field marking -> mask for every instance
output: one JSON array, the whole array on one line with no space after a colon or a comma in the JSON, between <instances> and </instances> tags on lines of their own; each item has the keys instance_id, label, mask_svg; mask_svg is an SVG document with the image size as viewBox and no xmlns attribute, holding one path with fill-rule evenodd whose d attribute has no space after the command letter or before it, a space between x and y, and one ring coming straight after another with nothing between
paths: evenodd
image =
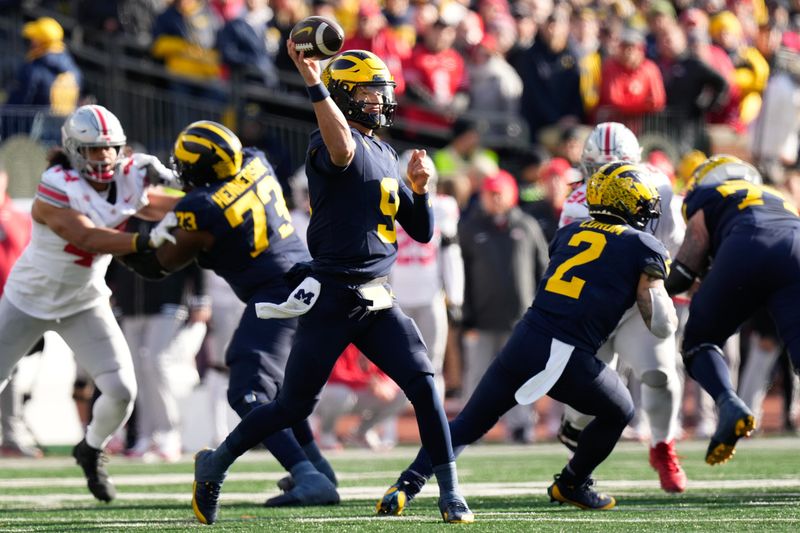
<instances>
[{"instance_id":1,"label":"field marking","mask_svg":"<svg viewBox=\"0 0 800 533\"><path fill-rule=\"evenodd\" d=\"M748 479L702 480L689 480L688 489L706 490L758 488L800 488L800 478L767 478L761 479ZM504 482L461 482L460 485L466 494L481 495L485 492L492 492L486 495L523 494L544 490L551 485L552 481L508 481ZM151 474L111 476L118 488L128 486L150 486L183 484L190 486L193 480L193 473L181 474ZM66 478L23 478L0 480L0 489L45 488L54 487L65 488L85 486L86 480L82 477L70 477ZM603 490L649 489L658 490L660 486L657 480L603 480L597 481L597 487ZM227 483L239 481L276 481L286 474L244 472L231 474L227 479ZM373 496L375 491L381 492L386 488L385 484L338 488L340 494L356 498ZM345 474L338 477L343 480L352 479L380 479L391 480L396 473L387 471L364 474ZM436 483L429 483L423 488L422 495L438 495ZM366 491L372 491L366 496L362 496ZM0 502L6 497L0 494Z\"/></svg>"},{"instance_id":2,"label":"field marking","mask_svg":"<svg viewBox=\"0 0 800 533\"><path fill-rule=\"evenodd\" d=\"M531 456L557 454L567 454L566 448L559 443L547 442L538 442L530 445L478 444L469 447L464 453L469 457L480 457L503 456L510 454L518 454L522 456ZM324 456L335 461L362 461L366 459L403 459L412 460L418 448L406 445L382 452L375 452L370 450L353 448L335 451L325 451ZM36 468L50 469L60 467L76 466L73 457L63 457L46 457L42 459L14 458L0 458L0 469L16 470ZM744 454L749 447L771 450L798 450L798 437L765 437L740 440L737 444L737 451ZM705 453L709 442L704 439L677 441L676 448L680 454ZM279 464L272 456L263 451L250 451L237 460L237 464L252 464L256 463ZM632 453L647 452L649 443L626 441L618 443L613 453ZM112 468L116 465L138 465L143 463L142 458L131 458L113 455L110 464ZM176 465L192 463L194 457L190 454L184 454Z\"/></svg>"},{"instance_id":3,"label":"field marking","mask_svg":"<svg viewBox=\"0 0 800 533\"><path fill-rule=\"evenodd\" d=\"M460 485L464 496L469 497L528 496L542 497L550 483L544 482L519 482L487 483L464 483ZM714 480L691 482L689 490L714 490L755 488L786 489L800 489L800 479L741 479L739 480ZM77 494L64 493L0 495L0 503L22 503L37 506L53 506L61 502L95 502L94 498L88 492ZM191 499L190 487L192 475L160 475L181 478L188 488L182 492L118 492L117 501L187 501ZM613 493L617 496L639 496L642 490L659 491L658 481L625 480L603 481L601 488ZM366 500L379 498L386 485L372 486L340 487L339 492L343 500ZM227 492L223 490L221 502L262 504L269 493L276 493L277 489L261 493L245 492ZM81 478L47 480L53 482L59 482L59 487L84 487L86 482ZM435 484L427 484L420 497L436 497L438 493ZM42 480L5 480L4 488L13 488L12 481L38 481ZM784 505L785 501L763 503L767 505ZM149 485L154 485L153 476L140 476L150 480ZM680 502L680 496L676 496L676 502ZM69 486L62 483L69 480ZM46 487L49 485L37 485L37 487ZM754 505L763 505L760 501Z\"/></svg>"}]
</instances>

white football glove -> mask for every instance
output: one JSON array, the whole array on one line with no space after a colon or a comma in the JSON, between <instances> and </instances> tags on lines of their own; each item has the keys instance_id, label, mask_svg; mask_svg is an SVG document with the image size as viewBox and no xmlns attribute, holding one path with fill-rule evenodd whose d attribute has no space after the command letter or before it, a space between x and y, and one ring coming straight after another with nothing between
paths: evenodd
<instances>
[{"instance_id":1,"label":"white football glove","mask_svg":"<svg viewBox=\"0 0 800 533\"><path fill-rule=\"evenodd\" d=\"M175 184L177 180L175 173L161 162L157 157L149 154L139 153L133 153L132 158L135 166L146 171L148 182L154 185L159 184Z\"/></svg>"},{"instance_id":2,"label":"white football glove","mask_svg":"<svg viewBox=\"0 0 800 533\"><path fill-rule=\"evenodd\" d=\"M171 229L177 226L177 218L174 212L170 211L164 217L149 233L149 246L156 249L166 242L174 244L176 243L176 239L171 233Z\"/></svg>"}]
</instances>

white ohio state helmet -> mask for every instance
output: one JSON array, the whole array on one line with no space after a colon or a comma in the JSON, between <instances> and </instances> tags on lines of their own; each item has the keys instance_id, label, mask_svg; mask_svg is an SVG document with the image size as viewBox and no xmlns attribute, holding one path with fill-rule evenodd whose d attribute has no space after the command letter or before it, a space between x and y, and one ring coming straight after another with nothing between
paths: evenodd
<instances>
[{"instance_id":1,"label":"white ohio state helmet","mask_svg":"<svg viewBox=\"0 0 800 533\"><path fill-rule=\"evenodd\" d=\"M586 178L590 177L602 166L613 161L624 161L638 164L641 159L641 148L634 133L623 124L615 122L605 122L597 125L586 139L581 157L581 166Z\"/></svg>"},{"instance_id":2,"label":"white ohio state helmet","mask_svg":"<svg viewBox=\"0 0 800 533\"><path fill-rule=\"evenodd\" d=\"M122 156L122 149L126 143L126 137L118 118L105 107L98 105L84 105L75 110L66 120L62 128L62 146L73 168L77 171L86 179L101 183L110 183L113 179L116 165ZM86 149L92 147L109 147L115 147L117 151L117 158L110 166L102 161L93 161L88 159Z\"/></svg>"}]
</instances>

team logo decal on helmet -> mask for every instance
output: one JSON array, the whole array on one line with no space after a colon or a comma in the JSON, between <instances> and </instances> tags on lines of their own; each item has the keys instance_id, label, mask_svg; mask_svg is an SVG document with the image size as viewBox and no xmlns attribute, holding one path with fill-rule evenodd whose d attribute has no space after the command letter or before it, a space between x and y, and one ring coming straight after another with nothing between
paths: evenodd
<instances>
[{"instance_id":1,"label":"team logo decal on helmet","mask_svg":"<svg viewBox=\"0 0 800 533\"><path fill-rule=\"evenodd\" d=\"M181 131L176 140L171 159L172 167L183 182L195 186L201 186L228 179L238 174L242 166L242 144L238 137L230 130L221 124L211 121L199 121L191 124Z\"/></svg>"},{"instance_id":2,"label":"team logo decal on helmet","mask_svg":"<svg viewBox=\"0 0 800 533\"><path fill-rule=\"evenodd\" d=\"M605 122L597 125L586 139L581 156L581 164L584 174L588 177L595 173L601 166L613 161L626 161L632 163L639 163L641 159L641 148L634 133L623 124L615 122Z\"/></svg>"},{"instance_id":3,"label":"team logo decal on helmet","mask_svg":"<svg viewBox=\"0 0 800 533\"><path fill-rule=\"evenodd\" d=\"M395 82L385 63L376 54L363 50L349 50L334 57L322 72L321 79L336 104L347 118L372 129L390 126L393 122L394 114L397 106L394 93ZM377 112L367 112L366 108L369 104L365 101L356 99L356 90L362 86L378 91L381 101Z\"/></svg>"},{"instance_id":4,"label":"team logo decal on helmet","mask_svg":"<svg viewBox=\"0 0 800 533\"><path fill-rule=\"evenodd\" d=\"M588 180L586 193L589 212L592 216L601 220L609 218L615 221L628 224L637 229L644 229L648 222L660 216L660 197L656 189L648 183L645 170L638 166L627 162L619 161L604 165Z\"/></svg>"},{"instance_id":5,"label":"team logo decal on helmet","mask_svg":"<svg viewBox=\"0 0 800 533\"><path fill-rule=\"evenodd\" d=\"M72 167L86 179L101 183L110 183L114 178L116 165L122 157L122 149L126 143L126 137L120 122L116 116L103 106L97 105L86 105L78 108L66 119L61 129L62 137L62 147ZM114 162L99 161L89 159L87 148L114 147L117 153Z\"/></svg>"},{"instance_id":6,"label":"team logo decal on helmet","mask_svg":"<svg viewBox=\"0 0 800 533\"><path fill-rule=\"evenodd\" d=\"M710 157L696 168L692 174L688 187L690 191L698 185L705 184L718 185L726 181L733 180L743 180L756 185L762 184L762 179L760 173L753 166L737 157L729 155L722 154Z\"/></svg>"}]
</instances>

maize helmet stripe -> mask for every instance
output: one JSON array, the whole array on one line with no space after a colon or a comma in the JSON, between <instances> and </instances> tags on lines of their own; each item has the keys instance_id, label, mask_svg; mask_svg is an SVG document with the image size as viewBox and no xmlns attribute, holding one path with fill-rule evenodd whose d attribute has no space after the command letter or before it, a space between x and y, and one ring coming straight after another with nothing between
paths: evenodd
<instances>
[{"instance_id":1,"label":"maize helmet stripe","mask_svg":"<svg viewBox=\"0 0 800 533\"><path fill-rule=\"evenodd\" d=\"M241 165L241 141L229 132L213 123L205 121L192 124L186 129L185 134L176 148L175 155L179 158L191 162L196 162L200 154L195 154L187 143L196 143L215 151L225 164L238 169ZM193 158L184 156L193 155Z\"/></svg>"},{"instance_id":2,"label":"maize helmet stripe","mask_svg":"<svg viewBox=\"0 0 800 533\"><path fill-rule=\"evenodd\" d=\"M732 156L721 156L721 157L710 159L695 170L694 179L697 184L701 183L704 177L710 173L715 168L723 164L732 163L743 163L741 160Z\"/></svg>"},{"instance_id":3,"label":"maize helmet stripe","mask_svg":"<svg viewBox=\"0 0 800 533\"><path fill-rule=\"evenodd\" d=\"M636 169L638 168L633 165L629 164L625 164L621 165L611 173L608 177L610 178L614 178L618 176L620 174L624 172L634 170L638 170Z\"/></svg>"}]
</instances>

